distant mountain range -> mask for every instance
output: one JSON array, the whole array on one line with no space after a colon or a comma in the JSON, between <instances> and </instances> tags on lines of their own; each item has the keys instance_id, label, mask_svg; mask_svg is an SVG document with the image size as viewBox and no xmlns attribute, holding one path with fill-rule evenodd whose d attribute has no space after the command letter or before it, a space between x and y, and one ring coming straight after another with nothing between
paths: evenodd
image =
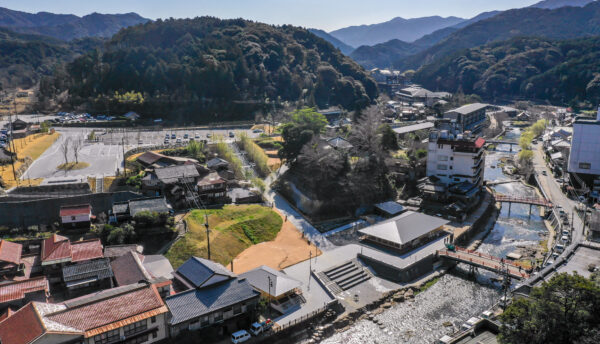
<instances>
[{"instance_id":1,"label":"distant mountain range","mask_svg":"<svg viewBox=\"0 0 600 344\"><path fill-rule=\"evenodd\" d=\"M398 17L386 22L377 24L356 26L352 26L329 32L332 36L351 46L373 45L394 39L398 39L407 42L411 42L420 38L437 30L455 25L465 21L465 19L456 17L447 17L434 16L410 19L406 19Z\"/></svg>"},{"instance_id":2,"label":"distant mountain range","mask_svg":"<svg viewBox=\"0 0 600 344\"><path fill-rule=\"evenodd\" d=\"M548 9L554 9L562 7L570 6L575 7L583 7L590 3L596 0L545 0L530 6L531 7L541 8Z\"/></svg>"},{"instance_id":3,"label":"distant mountain range","mask_svg":"<svg viewBox=\"0 0 600 344\"><path fill-rule=\"evenodd\" d=\"M469 25L453 33L438 43L414 55L400 59L393 65L397 68L404 69L416 69L423 65L428 64L459 51L479 46L490 42L506 40L514 37L525 36L532 36L556 39L570 39L600 34L600 3L595 1L584 7L563 7L552 10L533 7L504 11L490 18Z\"/></svg>"},{"instance_id":4,"label":"distant mountain range","mask_svg":"<svg viewBox=\"0 0 600 344\"><path fill-rule=\"evenodd\" d=\"M74 39L86 37L110 37L123 28L147 22L150 20L145 18L135 13L117 14L104 14L94 13L81 17L70 14L56 14L45 12L40 12L35 14L12 10L0 7L0 27L6 27L13 31L23 33L44 35L67 41Z\"/></svg>"},{"instance_id":5,"label":"distant mountain range","mask_svg":"<svg viewBox=\"0 0 600 344\"><path fill-rule=\"evenodd\" d=\"M335 47L339 49L343 54L348 55L352 52L355 48L346 44L323 30L317 29L309 29L307 30L319 37L322 38L330 43Z\"/></svg>"},{"instance_id":6,"label":"distant mountain range","mask_svg":"<svg viewBox=\"0 0 600 344\"><path fill-rule=\"evenodd\" d=\"M360 64L369 69L377 67L382 68L391 67L399 60L424 50L436 44L458 30L478 21L490 18L499 13L499 11L493 11L480 14L470 19L461 22L455 25L438 30L422 37L414 42L410 43L395 39L372 46L360 46L349 55Z\"/></svg>"}]
</instances>

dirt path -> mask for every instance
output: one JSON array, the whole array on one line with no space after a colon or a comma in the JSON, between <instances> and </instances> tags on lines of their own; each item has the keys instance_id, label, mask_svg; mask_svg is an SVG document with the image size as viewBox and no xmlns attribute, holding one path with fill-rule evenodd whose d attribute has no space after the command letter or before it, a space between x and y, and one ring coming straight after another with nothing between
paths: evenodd
<instances>
[{"instance_id":1,"label":"dirt path","mask_svg":"<svg viewBox=\"0 0 600 344\"><path fill-rule=\"evenodd\" d=\"M284 219L283 225L275 240L258 244L250 247L239 254L233 261L233 272L239 274L253 269L262 265L266 265L277 270L282 269L302 261L309 259L311 251L313 256L322 254L321 252L315 245L309 245L306 239L302 238L302 234L298 230L291 222Z\"/></svg>"}]
</instances>

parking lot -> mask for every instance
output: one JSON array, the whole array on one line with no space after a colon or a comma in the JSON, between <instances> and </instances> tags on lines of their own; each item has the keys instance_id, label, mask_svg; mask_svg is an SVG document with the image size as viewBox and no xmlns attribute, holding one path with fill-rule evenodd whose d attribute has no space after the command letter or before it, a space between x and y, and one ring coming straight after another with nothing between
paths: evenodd
<instances>
[{"instance_id":1,"label":"parking lot","mask_svg":"<svg viewBox=\"0 0 600 344\"><path fill-rule=\"evenodd\" d=\"M180 129L176 130L165 129L152 131L144 130L113 128L65 128L57 127L57 132L61 133L61 137L31 165L22 178L47 178L85 176L95 177L114 176L119 171L123 171L123 150L127 151L139 147L150 147L164 144L166 135L169 134L169 145L183 144L191 139L212 142L222 139L231 143L240 132L244 132L251 137L256 137L261 134L245 128L227 129L217 129L211 130L207 129L187 130ZM77 170L66 171L56 170L57 166L65 162L61 146L64 140L86 140L93 130L98 141L94 142L85 142L79 154L79 161L89 163L88 167ZM75 161L72 149L69 153L69 162ZM175 139L170 138L175 134ZM184 138L187 133L188 139Z\"/></svg>"}]
</instances>

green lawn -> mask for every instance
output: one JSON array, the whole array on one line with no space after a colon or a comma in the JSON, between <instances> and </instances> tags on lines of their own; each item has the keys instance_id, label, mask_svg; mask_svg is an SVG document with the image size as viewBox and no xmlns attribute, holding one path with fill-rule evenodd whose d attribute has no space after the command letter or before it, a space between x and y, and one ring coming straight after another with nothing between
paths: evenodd
<instances>
[{"instance_id":1,"label":"green lawn","mask_svg":"<svg viewBox=\"0 0 600 344\"><path fill-rule=\"evenodd\" d=\"M188 214L186 218L188 233L174 245L165 254L175 269L192 256L207 258L206 230L204 225L206 212L208 216L210 232L211 259L225 265L229 264L231 260L248 247L258 243L273 240L281 228L282 224L282 219L276 212L269 208L257 205L227 205L222 209L203 211L205 210L194 210Z\"/></svg>"}]
</instances>

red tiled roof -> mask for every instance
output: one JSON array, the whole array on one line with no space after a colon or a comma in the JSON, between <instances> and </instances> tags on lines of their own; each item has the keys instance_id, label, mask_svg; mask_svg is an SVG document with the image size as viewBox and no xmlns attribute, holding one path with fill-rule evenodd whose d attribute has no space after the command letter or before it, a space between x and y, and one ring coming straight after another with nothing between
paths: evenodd
<instances>
[{"instance_id":1,"label":"red tiled roof","mask_svg":"<svg viewBox=\"0 0 600 344\"><path fill-rule=\"evenodd\" d=\"M45 330L39 316L31 302L0 323L0 342L3 344L27 344L44 334Z\"/></svg>"},{"instance_id":2,"label":"red tiled roof","mask_svg":"<svg viewBox=\"0 0 600 344\"><path fill-rule=\"evenodd\" d=\"M71 245L69 239L65 237L55 234L52 235L52 236L46 239L42 243L41 258L43 262L63 259L71 257Z\"/></svg>"},{"instance_id":3,"label":"red tiled roof","mask_svg":"<svg viewBox=\"0 0 600 344\"><path fill-rule=\"evenodd\" d=\"M48 293L49 289L48 281L45 276L41 277L20 281L3 284L0 285L0 303L4 303L16 300L20 300L25 298L25 294L44 290Z\"/></svg>"},{"instance_id":4,"label":"red tiled roof","mask_svg":"<svg viewBox=\"0 0 600 344\"><path fill-rule=\"evenodd\" d=\"M11 263L16 265L20 264L22 249L22 245L4 240L0 240L0 261Z\"/></svg>"},{"instance_id":5,"label":"red tiled roof","mask_svg":"<svg viewBox=\"0 0 600 344\"><path fill-rule=\"evenodd\" d=\"M88 204L84 205L68 206L62 206L60 209L60 215L61 217L66 216L73 216L77 215L90 214L91 210L91 206Z\"/></svg>"},{"instance_id":6,"label":"red tiled roof","mask_svg":"<svg viewBox=\"0 0 600 344\"><path fill-rule=\"evenodd\" d=\"M116 282L120 286L137 283L142 280L150 280L151 277L142 264L144 257L136 252L129 251L129 252L113 261L111 265Z\"/></svg>"},{"instance_id":7,"label":"red tiled roof","mask_svg":"<svg viewBox=\"0 0 600 344\"><path fill-rule=\"evenodd\" d=\"M71 243L72 258L72 262L76 262L100 258L103 258L103 247L100 239L91 239L93 240L88 240L76 242Z\"/></svg>"},{"instance_id":8,"label":"red tiled roof","mask_svg":"<svg viewBox=\"0 0 600 344\"><path fill-rule=\"evenodd\" d=\"M0 316L0 322L6 319L15 313L15 311L14 311L9 307L6 312L1 315Z\"/></svg>"},{"instance_id":9,"label":"red tiled roof","mask_svg":"<svg viewBox=\"0 0 600 344\"><path fill-rule=\"evenodd\" d=\"M47 319L75 328L88 331L149 312L160 308L167 311L161 298L154 286L150 285L142 288L133 290L128 292L94 302L85 303L81 305L76 305L71 308L48 315Z\"/></svg>"}]
</instances>

